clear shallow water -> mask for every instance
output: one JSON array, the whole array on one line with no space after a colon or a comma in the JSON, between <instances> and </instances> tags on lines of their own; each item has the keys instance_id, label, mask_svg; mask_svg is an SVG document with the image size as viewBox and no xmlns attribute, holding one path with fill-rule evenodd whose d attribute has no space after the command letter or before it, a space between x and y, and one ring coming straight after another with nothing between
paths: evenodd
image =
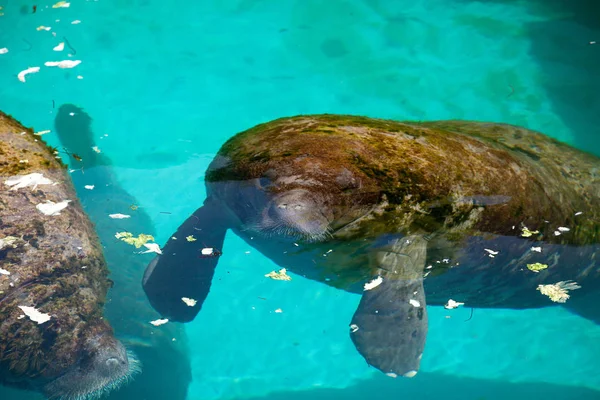
<instances>
[{"instance_id":1,"label":"clear shallow water","mask_svg":"<svg viewBox=\"0 0 600 400\"><path fill-rule=\"evenodd\" d=\"M159 2L155 1L100 2L73 1L68 9L44 8L53 2L39 3L36 14L21 14L22 2L1 3L5 15L0 18L0 47L10 51L0 55L0 108L38 131L53 128L59 105L76 104L91 116L95 142L111 163L110 172L122 190L135 198L161 244L204 199L203 172L222 143L236 132L278 117L308 113L347 113L402 120L469 119L512 123L533 129L600 154L596 73L598 64L598 27L588 22L599 12L586 2L514 1L387 1L290 1ZM262 276L277 267L236 237L229 234L211 292L199 316L182 331L168 331L188 349L190 370L187 399L280 398L352 398L404 396L471 399L530 398L535 394L551 399L591 399L599 397L600 327L559 307L536 310L476 310L469 322L469 309L446 310L430 306L430 332L420 374L414 380L391 380L368 368L348 337L348 324L360 298L293 275L293 282L274 282ZM147 323L154 315L137 287L139 268L128 272L126 263L112 266L123 280L107 310L131 342L163 350L166 341L153 338L161 331ZM106 222L109 212L132 212L94 207L94 192L85 193L85 178L73 176L79 192L107 242L119 226ZM65 36L82 63L73 69L47 68L42 63L68 59L69 47L60 53L52 50ZM115 240L107 248L115 261L129 248ZM42 69L20 83L15 74L32 65ZM144 393L129 390L141 399L164 398L151 391ZM60 145L55 130L43 137L52 145ZM7 398L27 398L31 395L9 391ZM165 367L165 385L177 374ZM113 304L134 304L127 313ZM152 258L148 255L137 255L141 266ZM51 26L51 31L36 31L39 25ZM99 180L107 171L96 169ZM150 353L144 363L154 362Z\"/></svg>"}]
</instances>

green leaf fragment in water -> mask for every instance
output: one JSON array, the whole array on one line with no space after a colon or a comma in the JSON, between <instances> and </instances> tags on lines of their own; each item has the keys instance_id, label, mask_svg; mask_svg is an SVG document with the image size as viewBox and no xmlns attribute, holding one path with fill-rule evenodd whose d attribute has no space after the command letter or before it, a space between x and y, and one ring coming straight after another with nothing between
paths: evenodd
<instances>
[{"instance_id":1,"label":"green leaf fragment in water","mask_svg":"<svg viewBox=\"0 0 600 400\"><path fill-rule=\"evenodd\" d=\"M527 264L527 268L532 271L534 272L538 272L540 271L548 268L548 265L546 264L538 263L534 263L532 264Z\"/></svg>"},{"instance_id":2,"label":"green leaf fragment in water","mask_svg":"<svg viewBox=\"0 0 600 400\"><path fill-rule=\"evenodd\" d=\"M116 239L120 239L126 243L133 245L137 248L139 248L149 241L154 241L154 237L152 235L142 234L138 235L138 237L134 237L130 232L120 232L115 235Z\"/></svg>"},{"instance_id":3,"label":"green leaf fragment in water","mask_svg":"<svg viewBox=\"0 0 600 400\"><path fill-rule=\"evenodd\" d=\"M539 230L532 231L527 228L528 227L523 227L522 230L522 237L530 237L535 234L538 234L539 232Z\"/></svg>"}]
</instances>

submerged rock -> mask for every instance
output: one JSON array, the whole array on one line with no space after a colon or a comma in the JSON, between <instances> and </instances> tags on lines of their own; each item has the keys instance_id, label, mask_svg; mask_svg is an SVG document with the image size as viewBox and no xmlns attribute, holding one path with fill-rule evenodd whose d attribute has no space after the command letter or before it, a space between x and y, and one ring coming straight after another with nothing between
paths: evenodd
<instances>
[{"instance_id":1,"label":"submerged rock","mask_svg":"<svg viewBox=\"0 0 600 400\"><path fill-rule=\"evenodd\" d=\"M51 398L84 398L102 393L116 387L138 371L137 361L114 336L112 328L103 317L103 307L110 284L107 267L99 240L89 219L78 200L65 166L57 159L55 150L46 145L41 138L9 116L0 111L0 266L3 272L0 276L0 383L8 386L39 391Z\"/></svg>"}]
</instances>

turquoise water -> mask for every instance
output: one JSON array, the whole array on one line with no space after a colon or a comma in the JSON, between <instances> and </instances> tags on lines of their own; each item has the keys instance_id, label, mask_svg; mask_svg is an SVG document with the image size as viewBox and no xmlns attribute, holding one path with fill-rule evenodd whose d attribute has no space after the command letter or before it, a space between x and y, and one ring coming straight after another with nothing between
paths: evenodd
<instances>
[{"instance_id":1,"label":"turquoise water","mask_svg":"<svg viewBox=\"0 0 600 400\"><path fill-rule=\"evenodd\" d=\"M148 305L138 284L151 255L133 255L129 247L113 238L120 229L153 234L161 244L204 200L203 172L224 141L239 131L275 118L308 113L342 113L405 120L466 119L511 123L533 129L600 155L598 63L600 59L600 11L593 1L477 1L457 0L403 1L232 0L191 2L146 0L112 1L71 1L70 7L53 9L50 1L36 3L38 12L31 14L31 2L0 0L0 47L9 51L0 55L0 108L37 131L52 130L43 137L52 145L62 147L55 123L60 105L74 104L93 119L89 130L106 161L84 173L72 172L77 191L104 240L116 285L106 311L118 334L141 356L147 374L109 398L265 399L382 398L397 396L425 399L600 399L600 326L558 307L532 310L475 310L471 321L469 309L448 310L429 306L429 334L421 371L413 380L389 379L366 365L348 337L348 324L361 298L294 275L291 283L264 279L276 266L232 234L228 235L210 294L196 320L184 327L152 327L148 322L159 317ZM45 61L82 60L72 70L44 67ZM1 398L26 399L37 395L0 389ZM108 218L113 212L136 213L135 221L119 222ZM34 65L42 68L20 83L16 74ZM52 49L61 42L69 42L61 53ZM108 182L111 189L100 191L101 183ZM128 209L129 203L141 206L136 212ZM109 207L102 197L117 199ZM99 185L90 192L85 184ZM51 30L35 30L43 24Z\"/></svg>"}]
</instances>

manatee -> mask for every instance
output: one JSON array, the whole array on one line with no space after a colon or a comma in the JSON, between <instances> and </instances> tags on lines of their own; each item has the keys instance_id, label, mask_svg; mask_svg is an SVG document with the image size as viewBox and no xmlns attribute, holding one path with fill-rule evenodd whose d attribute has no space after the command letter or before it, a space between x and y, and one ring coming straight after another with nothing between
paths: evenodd
<instances>
[{"instance_id":1,"label":"manatee","mask_svg":"<svg viewBox=\"0 0 600 400\"><path fill-rule=\"evenodd\" d=\"M73 104L63 104L58 107L53 132L60 141L59 151L69 165L72 181L84 210L92 221L104 248L104 252L114 285L108 292L105 314L112 324L118 337L129 348L133 350L145 369L130 384L110 396L110 400L138 398L159 398L181 400L186 398L191 377L191 369L184 328L175 324L169 324L158 329L149 323L159 317L146 300L140 281L151 255L137 254L146 248L138 249L115 238L117 232L132 232L136 237L139 233L154 235L154 228L152 220L141 203L121 185L116 175L114 163L104 150L103 143L114 139L112 134L98 141L103 135L94 131L92 118L85 109ZM118 213L129 215L127 219L113 219L108 215ZM84 188L94 186L91 190Z\"/></svg>"},{"instance_id":2,"label":"manatee","mask_svg":"<svg viewBox=\"0 0 600 400\"><path fill-rule=\"evenodd\" d=\"M41 138L9 116L0 112L0 383L12 387L40 392L50 399L87 399L103 394L129 380L140 368L135 356L114 336L113 329L103 317L103 307L110 284L107 267L99 240L90 221L80 205L65 167L57 158L55 150L47 146Z\"/></svg>"},{"instance_id":3,"label":"manatee","mask_svg":"<svg viewBox=\"0 0 600 400\"><path fill-rule=\"evenodd\" d=\"M362 296L350 324L350 338L367 363L388 375L413 377L419 369L428 330L427 305L447 305L451 299L471 307L532 308L565 302L569 298L598 292L600 221L600 159L544 135L513 125L465 121L402 122L363 117L325 114L284 118L265 123L235 135L222 146L205 174L207 197L201 207L182 223L147 268L142 284L153 307L170 321L189 322L196 316L207 296L228 229L274 262L292 273ZM185 296L198 302L191 308L180 300ZM192 234L197 241L184 240Z\"/></svg>"}]
</instances>

